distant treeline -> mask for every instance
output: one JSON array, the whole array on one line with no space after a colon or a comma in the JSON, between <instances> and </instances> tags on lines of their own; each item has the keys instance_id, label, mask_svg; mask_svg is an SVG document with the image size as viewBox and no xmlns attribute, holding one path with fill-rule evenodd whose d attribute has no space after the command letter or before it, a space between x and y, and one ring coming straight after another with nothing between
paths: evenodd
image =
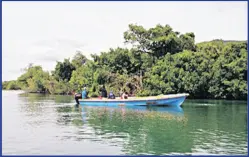
<instances>
[{"instance_id":1,"label":"distant treeline","mask_svg":"<svg viewBox=\"0 0 249 157\"><path fill-rule=\"evenodd\" d=\"M154 28L146 29L142 26L130 24L128 29L124 34L124 39L125 43L133 45L131 49L123 48L112 48L107 52L101 52L100 55L92 54L92 60L87 59L80 51L75 55L72 60L66 59L62 62L57 62L55 69L51 73L43 71L42 66L35 66L31 64L25 69L25 73L20 76L17 80L2 82L2 88L15 90L20 89L30 92L37 92L55 94L69 94L73 91L79 92L85 84L88 88L90 96L95 97L99 95L99 91L100 85L105 85L108 91L112 90L116 94L122 91L126 91L137 96L145 96L176 93L189 93L191 98L230 99L247 100L247 41L230 41L216 40L195 44L195 37L194 33L188 33L182 34L174 30L168 25L156 25Z\"/></svg>"}]
</instances>

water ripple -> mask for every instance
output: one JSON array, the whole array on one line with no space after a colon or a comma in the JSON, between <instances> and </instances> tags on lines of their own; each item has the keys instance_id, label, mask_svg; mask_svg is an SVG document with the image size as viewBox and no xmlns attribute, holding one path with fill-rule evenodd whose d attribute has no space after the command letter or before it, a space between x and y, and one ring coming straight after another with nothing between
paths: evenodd
<instances>
[{"instance_id":1,"label":"water ripple","mask_svg":"<svg viewBox=\"0 0 249 157\"><path fill-rule=\"evenodd\" d=\"M142 111L138 110L98 108L88 108L79 106L75 106L70 97L60 96L47 96L28 94L17 95L22 92L8 92L3 94L3 154L14 155L57 155L61 154L86 155L184 155L243 155L247 154L247 114L245 105L222 105L222 102L216 103L203 103L192 101L186 105L180 115L173 114L169 112L163 112L146 110Z\"/></svg>"}]
</instances>

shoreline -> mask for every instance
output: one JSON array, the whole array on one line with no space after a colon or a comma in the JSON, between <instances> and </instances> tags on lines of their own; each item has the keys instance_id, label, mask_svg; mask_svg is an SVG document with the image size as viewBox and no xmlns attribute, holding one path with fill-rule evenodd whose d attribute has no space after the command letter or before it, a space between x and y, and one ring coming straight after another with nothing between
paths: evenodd
<instances>
[{"instance_id":1,"label":"shoreline","mask_svg":"<svg viewBox=\"0 0 249 157\"><path fill-rule=\"evenodd\" d=\"M33 92L27 92L23 90L3 90L2 88L2 92L5 91L10 91L23 92L23 94L31 94L44 95L59 96L73 96L73 94L72 93L68 94L51 94L47 93ZM222 101L240 101L247 102L247 100L241 99L222 99L206 98L197 98L191 97L191 96L190 94L187 98L187 100L207 100ZM150 96L145 96L141 97L135 97L137 98L141 98L148 97ZM167 95L172 95L170 94L164 94ZM91 97L94 98L99 98L97 97ZM160 96L159 94L158 96Z\"/></svg>"}]
</instances>

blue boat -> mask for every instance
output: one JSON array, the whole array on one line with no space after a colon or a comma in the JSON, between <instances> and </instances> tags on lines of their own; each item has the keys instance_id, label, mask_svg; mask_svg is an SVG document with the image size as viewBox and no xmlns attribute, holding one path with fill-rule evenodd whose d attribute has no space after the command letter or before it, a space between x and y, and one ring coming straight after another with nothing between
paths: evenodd
<instances>
[{"instance_id":1,"label":"blue boat","mask_svg":"<svg viewBox=\"0 0 249 157\"><path fill-rule=\"evenodd\" d=\"M174 106L178 107L181 106L184 101L189 94L173 94L169 95L163 95L147 97L130 97L127 99L122 99L118 98L114 99L79 99L79 103L82 105L97 106L149 106Z\"/></svg>"}]
</instances>

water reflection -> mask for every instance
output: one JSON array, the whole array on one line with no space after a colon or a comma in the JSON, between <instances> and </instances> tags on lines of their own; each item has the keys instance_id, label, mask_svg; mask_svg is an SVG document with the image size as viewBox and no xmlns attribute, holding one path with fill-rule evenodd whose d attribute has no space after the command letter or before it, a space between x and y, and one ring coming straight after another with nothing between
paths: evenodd
<instances>
[{"instance_id":1,"label":"water reflection","mask_svg":"<svg viewBox=\"0 0 249 157\"><path fill-rule=\"evenodd\" d=\"M191 152L191 140L187 136L183 136L186 131L187 118L182 115L176 114L182 112L181 108L176 109L170 108L164 107L166 108L153 108L153 110L146 110L145 108L129 109L125 108L119 109L93 108L87 108L86 111L89 117L88 124L97 130L95 132L108 134L109 133L113 134L117 136L121 134L124 139L124 133L126 136L126 141L123 146L123 151L129 154L154 154L161 155L165 153L177 152L182 153ZM104 137L107 138L112 138L113 135L108 135L112 137Z\"/></svg>"},{"instance_id":2,"label":"water reflection","mask_svg":"<svg viewBox=\"0 0 249 157\"><path fill-rule=\"evenodd\" d=\"M68 142L74 149L73 151L79 154L86 154L79 146L89 149L89 142L97 148L96 154L103 153L99 149L104 145L111 149L118 148L114 154L127 154L138 155L149 154L158 155L181 154L189 155L204 154L247 154L247 104L243 105L243 102L231 103L219 101L210 101L206 100L202 101L185 101L182 108L168 107L147 107L143 106L135 107L104 107L82 106L76 106L72 97L62 96L51 96L35 94L21 94L15 100L13 96L4 99L5 107L12 112L7 112L5 108L4 117L9 116L8 126L4 127L14 131L16 129L24 138L14 136L15 133L8 134L5 130L6 141L11 138L15 139L15 143L23 142L26 146L33 141L43 141L38 143L46 143L47 147L45 145L46 150L52 150L53 142L64 143L60 150L66 152L72 152L72 148L68 146ZM12 148L16 145L12 142L9 150L22 149L19 147ZM39 144L35 149L40 150ZM29 152L35 152L31 148ZM10 120L15 119L15 121Z\"/></svg>"},{"instance_id":3,"label":"water reflection","mask_svg":"<svg viewBox=\"0 0 249 157\"><path fill-rule=\"evenodd\" d=\"M184 116L182 108L164 107L154 107L150 108L144 107L104 107L82 106L75 106L73 107L64 107L64 109L59 107L57 111L60 112L62 111L68 113L61 115L60 121L63 121L62 125L69 125L69 123L78 127L77 136L71 136L66 138L73 138L78 141L81 140L86 140L97 141L101 143L108 143L111 145L121 146L126 154L155 154L160 155L174 152L183 153L191 152L192 141L187 135L187 127L186 127L188 120L186 116ZM79 114L71 114L75 112L82 112ZM81 116L81 121L79 121L79 116Z\"/></svg>"},{"instance_id":4,"label":"water reflection","mask_svg":"<svg viewBox=\"0 0 249 157\"><path fill-rule=\"evenodd\" d=\"M71 103L73 99L73 96L67 95L56 95L44 94L28 93L22 93L18 95L21 100L28 101L28 102L33 104L42 103L55 103L59 104L64 103Z\"/></svg>"},{"instance_id":5,"label":"water reflection","mask_svg":"<svg viewBox=\"0 0 249 157\"><path fill-rule=\"evenodd\" d=\"M78 130L76 138L78 140L84 140L86 139L105 143L109 141L113 145L122 146L123 150L121 150L127 154L154 154L158 155L179 154L228 154L234 152L236 147L238 154L243 154L247 149L247 127L243 126L247 123L245 116L248 114L235 115L238 110L243 113L243 109L237 109L242 108L246 106L228 106L220 105L219 107L210 105L197 105L184 107L188 111L184 113L182 108L166 107L154 107L150 108L144 107L96 107L90 106L86 107L78 106L73 107L81 113L82 123L79 121L79 117L74 120L74 123L79 127L86 125Z\"/></svg>"}]
</instances>

